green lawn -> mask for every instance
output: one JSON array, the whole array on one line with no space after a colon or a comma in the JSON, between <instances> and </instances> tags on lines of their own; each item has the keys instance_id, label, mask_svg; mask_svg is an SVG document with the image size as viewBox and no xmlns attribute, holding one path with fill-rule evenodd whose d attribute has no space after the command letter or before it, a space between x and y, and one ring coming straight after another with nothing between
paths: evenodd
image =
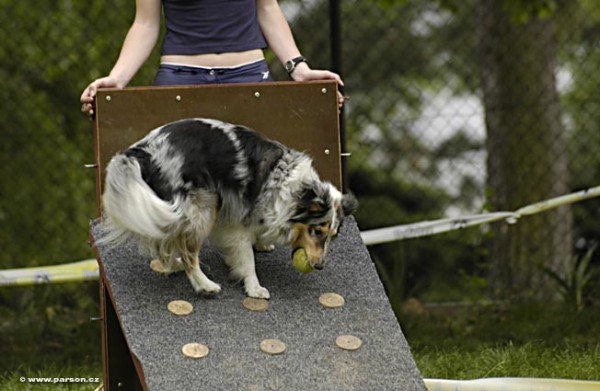
<instances>
[{"instance_id":1,"label":"green lawn","mask_svg":"<svg viewBox=\"0 0 600 391\"><path fill-rule=\"evenodd\" d=\"M27 378L41 377L56 378L84 378L88 380L102 377L100 322L91 320L92 317L98 317L100 312L98 300L98 282L86 282L55 285L42 285L26 287L10 287L0 290L0 390L94 390L100 383L71 383L65 382L48 384L29 382ZM26 378L22 383L21 377Z\"/></svg>"},{"instance_id":2,"label":"green lawn","mask_svg":"<svg viewBox=\"0 0 600 391\"><path fill-rule=\"evenodd\" d=\"M30 369L24 369L15 371L0 378L0 388L2 391L41 390L62 391L67 390L76 390L87 391L94 390L102 383L102 369L95 366L91 367L87 364L83 364L56 368L52 365L41 370L34 371ZM43 382L42 379L48 382Z\"/></svg>"},{"instance_id":3,"label":"green lawn","mask_svg":"<svg viewBox=\"0 0 600 391\"><path fill-rule=\"evenodd\" d=\"M434 308L427 306L419 311L406 311L398 316L423 378L472 379L490 377L526 377L600 380L600 311L596 306L577 312L564 310L561 306L533 302L496 305ZM31 330L43 320L32 315L31 319L19 317L12 326L5 322L3 340L13 344L0 346L2 369L0 373L0 390L94 390L99 383L80 384L72 383L46 384L21 382L20 377L101 378L99 323L85 320L81 325L64 333L49 333L54 330L46 327L45 332ZM26 339L33 334L43 339ZM73 319L80 318L67 313Z\"/></svg>"},{"instance_id":4,"label":"green lawn","mask_svg":"<svg viewBox=\"0 0 600 391\"><path fill-rule=\"evenodd\" d=\"M490 377L526 377L600 380L600 311L596 308L589 308L580 312L567 311L558 306L543 304L534 302L499 306L478 306L448 310L431 310L421 315L409 314L401 315L401 324L419 368L424 378L461 379L472 379Z\"/></svg>"}]
</instances>

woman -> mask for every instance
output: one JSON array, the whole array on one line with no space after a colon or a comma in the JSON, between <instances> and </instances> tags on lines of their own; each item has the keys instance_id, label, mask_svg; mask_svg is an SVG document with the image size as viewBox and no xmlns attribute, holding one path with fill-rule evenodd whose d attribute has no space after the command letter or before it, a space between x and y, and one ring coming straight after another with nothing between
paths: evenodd
<instances>
[{"instance_id":1,"label":"woman","mask_svg":"<svg viewBox=\"0 0 600 391\"><path fill-rule=\"evenodd\" d=\"M298 81L331 79L343 86L341 78L333 72L311 69L297 47L289 26L276 0L136 0L135 19L126 36L118 59L109 75L93 81L81 94L82 111L90 116L94 113L94 99L98 88L124 88L151 54L159 37L161 17L161 11L164 11L166 32L162 48L161 63L154 85L179 85L271 81L271 77L262 51L268 45L284 66L293 80ZM338 100L341 107L344 99L338 91Z\"/></svg>"}]
</instances>

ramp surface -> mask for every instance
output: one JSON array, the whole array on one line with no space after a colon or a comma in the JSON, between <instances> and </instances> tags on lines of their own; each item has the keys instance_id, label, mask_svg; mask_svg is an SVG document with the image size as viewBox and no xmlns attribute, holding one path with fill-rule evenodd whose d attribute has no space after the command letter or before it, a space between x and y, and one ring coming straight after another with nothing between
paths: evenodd
<instances>
[{"instance_id":1,"label":"ramp surface","mask_svg":"<svg viewBox=\"0 0 600 391\"><path fill-rule=\"evenodd\" d=\"M269 308L266 312L250 312L241 305L245 296L242 286L228 281L228 272L218 253L209 244L202 247L201 258L203 270L215 281L222 285L223 291L214 298L197 297L183 272L166 277L153 272L149 266L149 259L141 257L132 242L115 249L98 248L99 259L110 294L131 352L139 361L147 389L152 390L357 390L422 390L426 389L367 251L363 244L355 220L349 217L330 249L329 261L324 270L301 275L292 266L288 249L276 249L272 253L257 253L257 272L261 282L271 293ZM192 341L207 345L210 351L207 357L198 360L185 357L181 351L182 346ZM179 318L167 311L167 303L178 298L194 304L193 314ZM263 353L259 347L261 340L278 338L288 346L284 354L272 356ZM324 308L317 300L324 292L335 292L345 297L345 306L333 309ZM363 341L358 351L342 351L335 343L337 337L345 334L355 335ZM96 238L102 233L95 221L92 225L92 236Z\"/></svg>"}]
</instances>

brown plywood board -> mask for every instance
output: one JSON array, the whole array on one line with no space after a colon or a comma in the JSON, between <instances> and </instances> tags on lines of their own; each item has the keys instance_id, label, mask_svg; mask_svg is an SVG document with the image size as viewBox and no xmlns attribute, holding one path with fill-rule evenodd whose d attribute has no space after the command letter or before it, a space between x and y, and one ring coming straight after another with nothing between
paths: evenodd
<instances>
[{"instance_id":1,"label":"brown plywood board","mask_svg":"<svg viewBox=\"0 0 600 391\"><path fill-rule=\"evenodd\" d=\"M341 188L341 170L339 130L336 83L331 81L300 83L288 82L207 86L145 87L100 90L97 95L95 136L97 179L97 199L99 212L105 168L112 156L137 141L153 129L166 123L185 118L213 118L250 127L295 149L306 152L312 156L317 170L322 178Z\"/></svg>"}]
</instances>

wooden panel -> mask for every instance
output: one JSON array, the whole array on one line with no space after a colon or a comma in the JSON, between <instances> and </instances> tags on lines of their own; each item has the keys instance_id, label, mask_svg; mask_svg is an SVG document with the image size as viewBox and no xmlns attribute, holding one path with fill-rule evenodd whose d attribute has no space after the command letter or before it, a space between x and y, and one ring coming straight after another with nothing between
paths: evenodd
<instances>
[{"instance_id":1,"label":"wooden panel","mask_svg":"<svg viewBox=\"0 0 600 391\"><path fill-rule=\"evenodd\" d=\"M175 120L198 117L213 118L250 127L293 148L306 152L312 156L317 170L322 178L341 188L341 167L336 83L332 81L299 83L291 82L205 86L165 87L144 87L121 89L105 89L97 92L95 138L97 177L97 201L99 214L105 167L114 154L126 148L156 127Z\"/></svg>"},{"instance_id":2,"label":"wooden panel","mask_svg":"<svg viewBox=\"0 0 600 391\"><path fill-rule=\"evenodd\" d=\"M106 342L105 351L103 354L104 390L108 391L115 390L121 390L142 391L147 389L145 383L143 383L143 372L140 365L130 351L119 320L114 305L107 288L107 284L103 283L104 290L103 307L103 325Z\"/></svg>"}]
</instances>

